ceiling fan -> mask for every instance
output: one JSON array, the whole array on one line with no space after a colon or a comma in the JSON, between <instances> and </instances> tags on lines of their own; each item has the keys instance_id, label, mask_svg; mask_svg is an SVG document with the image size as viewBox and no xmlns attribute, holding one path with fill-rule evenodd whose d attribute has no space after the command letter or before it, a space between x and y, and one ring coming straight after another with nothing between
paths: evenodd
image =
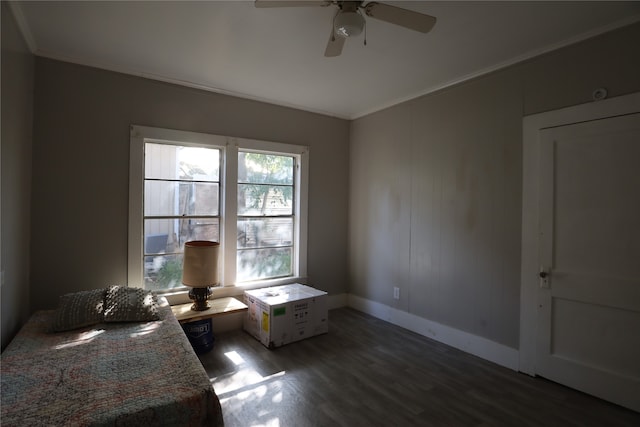
<instances>
[{"instance_id":1,"label":"ceiling fan","mask_svg":"<svg viewBox=\"0 0 640 427\"><path fill-rule=\"evenodd\" d=\"M335 57L341 54L346 38L358 36L365 27L365 19L359 10L362 10L366 16L424 33L430 32L436 22L436 18L432 16L386 4L374 2L354 1L324 0L255 0L255 7L260 8L317 6L323 7L337 6L338 10L333 20L333 27L325 52L325 57Z\"/></svg>"}]
</instances>

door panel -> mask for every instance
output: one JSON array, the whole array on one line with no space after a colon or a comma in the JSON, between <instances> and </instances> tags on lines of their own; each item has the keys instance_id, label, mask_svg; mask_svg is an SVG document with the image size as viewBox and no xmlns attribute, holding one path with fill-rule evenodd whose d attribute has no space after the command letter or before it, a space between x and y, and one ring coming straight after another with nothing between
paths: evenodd
<instances>
[{"instance_id":1,"label":"door panel","mask_svg":"<svg viewBox=\"0 0 640 427\"><path fill-rule=\"evenodd\" d=\"M592 304L553 297L552 308L553 323L551 349L553 356L603 370L610 370L622 376L638 377L638 362L640 355L636 348L629 351L628 343L621 339L614 331L623 330L640 330L640 317L632 311L606 306L598 306L598 315L596 319ZM633 339L632 335L627 337Z\"/></svg>"},{"instance_id":2,"label":"door panel","mask_svg":"<svg viewBox=\"0 0 640 427\"><path fill-rule=\"evenodd\" d=\"M540 280L538 338L536 361L538 374L586 392L640 411L640 284L640 113L547 129L540 132L540 268L549 275Z\"/></svg>"}]
</instances>

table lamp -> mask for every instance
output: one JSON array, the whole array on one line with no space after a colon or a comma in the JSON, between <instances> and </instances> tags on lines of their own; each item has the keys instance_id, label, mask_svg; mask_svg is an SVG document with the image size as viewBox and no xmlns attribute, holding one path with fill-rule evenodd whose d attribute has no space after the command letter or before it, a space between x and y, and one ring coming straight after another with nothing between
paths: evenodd
<instances>
[{"instance_id":1,"label":"table lamp","mask_svg":"<svg viewBox=\"0 0 640 427\"><path fill-rule=\"evenodd\" d=\"M218 276L218 257L220 244L217 242L196 240L185 243L184 251L182 284L191 288L189 292L189 298L194 301L191 310L198 311L203 311L209 309L208 299L211 294L210 286L218 285L219 281Z\"/></svg>"}]
</instances>

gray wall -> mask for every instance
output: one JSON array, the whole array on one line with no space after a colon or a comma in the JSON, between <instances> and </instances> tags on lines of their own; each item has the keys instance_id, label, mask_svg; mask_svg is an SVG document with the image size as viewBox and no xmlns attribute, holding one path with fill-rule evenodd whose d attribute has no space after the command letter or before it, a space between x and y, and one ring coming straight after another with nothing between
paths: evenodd
<instances>
[{"instance_id":1,"label":"gray wall","mask_svg":"<svg viewBox=\"0 0 640 427\"><path fill-rule=\"evenodd\" d=\"M0 4L1 26L1 162L1 268L3 276L1 288L1 347L3 351L30 313L29 264L31 169L34 58L29 51L19 31L13 16L6 2Z\"/></svg>"},{"instance_id":2,"label":"gray wall","mask_svg":"<svg viewBox=\"0 0 640 427\"><path fill-rule=\"evenodd\" d=\"M31 272L33 309L54 307L61 293L127 282L128 175L129 171L129 125L134 124L306 145L310 147L308 266L309 284L333 294L347 292L348 147L349 127L348 121L112 72L37 57L35 75L35 115L33 153L32 267Z\"/></svg>"},{"instance_id":3,"label":"gray wall","mask_svg":"<svg viewBox=\"0 0 640 427\"><path fill-rule=\"evenodd\" d=\"M606 86L610 97L640 91L640 56L638 52L640 23L595 38L356 120L351 124L349 244L351 293L494 341L514 348L518 348L521 228L522 118L526 115L591 101L592 90ZM393 286L401 287L400 300L393 300Z\"/></svg>"}]
</instances>

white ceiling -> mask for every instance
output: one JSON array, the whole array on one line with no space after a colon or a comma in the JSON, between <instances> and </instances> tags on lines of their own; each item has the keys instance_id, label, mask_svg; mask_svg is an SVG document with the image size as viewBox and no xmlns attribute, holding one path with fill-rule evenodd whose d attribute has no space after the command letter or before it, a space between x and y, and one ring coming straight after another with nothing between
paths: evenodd
<instances>
[{"instance_id":1,"label":"white ceiling","mask_svg":"<svg viewBox=\"0 0 640 427\"><path fill-rule=\"evenodd\" d=\"M349 119L355 118L475 76L621 26L640 21L640 2L577 2L487 2L433 1L383 2L435 16L438 20L431 33L422 34L367 17L367 46L363 45L363 36L348 40L340 57L326 59L324 52L336 7L255 8L252 1L170 2L166 1L126 2L35 2L11 2L12 9L31 49L36 55L123 72Z\"/></svg>"}]
</instances>

